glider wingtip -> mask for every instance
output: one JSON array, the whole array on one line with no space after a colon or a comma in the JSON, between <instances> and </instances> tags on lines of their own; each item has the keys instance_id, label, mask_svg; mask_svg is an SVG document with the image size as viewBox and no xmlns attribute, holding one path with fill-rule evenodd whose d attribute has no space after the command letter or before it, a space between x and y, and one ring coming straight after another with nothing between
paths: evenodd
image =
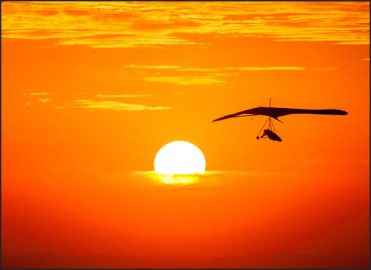
<instances>
[{"instance_id":1,"label":"glider wingtip","mask_svg":"<svg viewBox=\"0 0 371 270\"><path fill-rule=\"evenodd\" d=\"M215 122L223 120L229 118L224 116L213 120L212 122Z\"/></svg>"}]
</instances>

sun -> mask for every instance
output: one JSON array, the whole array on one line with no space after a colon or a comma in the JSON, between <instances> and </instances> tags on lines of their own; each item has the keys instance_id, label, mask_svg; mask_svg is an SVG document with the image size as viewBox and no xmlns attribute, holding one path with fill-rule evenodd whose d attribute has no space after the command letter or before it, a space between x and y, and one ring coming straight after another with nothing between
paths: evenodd
<instances>
[{"instance_id":1,"label":"sun","mask_svg":"<svg viewBox=\"0 0 371 270\"><path fill-rule=\"evenodd\" d=\"M172 141L161 148L156 155L154 162L154 168L156 173L161 174L171 175L198 174L205 172L206 165L206 161L204 155L200 149L192 143L185 141Z\"/></svg>"}]
</instances>

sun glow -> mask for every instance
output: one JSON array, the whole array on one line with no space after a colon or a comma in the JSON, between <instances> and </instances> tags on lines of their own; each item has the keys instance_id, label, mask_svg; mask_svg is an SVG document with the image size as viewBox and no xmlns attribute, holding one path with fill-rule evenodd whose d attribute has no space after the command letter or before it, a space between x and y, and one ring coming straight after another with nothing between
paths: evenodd
<instances>
[{"instance_id":1,"label":"sun glow","mask_svg":"<svg viewBox=\"0 0 371 270\"><path fill-rule=\"evenodd\" d=\"M184 141L174 141L167 144L160 149L157 154L155 158L154 164L155 172L159 174L170 175L176 175L197 174L205 172L206 164L205 158L202 152L198 147L191 143Z\"/></svg>"}]
</instances>

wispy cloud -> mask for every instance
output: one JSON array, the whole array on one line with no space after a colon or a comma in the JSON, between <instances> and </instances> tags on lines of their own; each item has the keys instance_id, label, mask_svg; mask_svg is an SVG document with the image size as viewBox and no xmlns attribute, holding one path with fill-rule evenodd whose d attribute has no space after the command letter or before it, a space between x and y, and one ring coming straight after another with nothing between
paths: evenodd
<instances>
[{"instance_id":1,"label":"wispy cloud","mask_svg":"<svg viewBox=\"0 0 371 270\"><path fill-rule=\"evenodd\" d=\"M295 71L308 70L308 67L300 66L246 66L242 67L227 67L223 68L226 70L230 70L249 71Z\"/></svg>"},{"instance_id":2,"label":"wispy cloud","mask_svg":"<svg viewBox=\"0 0 371 270\"><path fill-rule=\"evenodd\" d=\"M174 84L183 85L204 85L211 84L222 83L225 81L216 77L208 76L151 76L149 77L145 77L144 80L154 82L170 83Z\"/></svg>"},{"instance_id":3,"label":"wispy cloud","mask_svg":"<svg viewBox=\"0 0 371 270\"><path fill-rule=\"evenodd\" d=\"M222 83L225 81L220 78L227 75L216 68L196 67L190 66L168 65L127 65L123 67L132 69L139 70L144 73L143 79L147 81L155 82L168 83L180 85L201 85Z\"/></svg>"},{"instance_id":4,"label":"wispy cloud","mask_svg":"<svg viewBox=\"0 0 371 270\"><path fill-rule=\"evenodd\" d=\"M198 72L202 73L209 72L214 72L219 69L213 68L197 67L179 67L179 69L178 70L182 72Z\"/></svg>"},{"instance_id":5,"label":"wispy cloud","mask_svg":"<svg viewBox=\"0 0 371 270\"><path fill-rule=\"evenodd\" d=\"M125 111L137 111L156 110L154 111L161 110L170 110L171 108L172 107L160 106L151 106L140 104L132 104L116 101L100 101L83 99L81 100L75 100L73 103L73 107L79 108L94 109L106 110Z\"/></svg>"},{"instance_id":6,"label":"wispy cloud","mask_svg":"<svg viewBox=\"0 0 371 270\"><path fill-rule=\"evenodd\" d=\"M138 98L147 97L151 97L151 95L149 94L97 94L96 97L101 98Z\"/></svg>"},{"instance_id":7,"label":"wispy cloud","mask_svg":"<svg viewBox=\"0 0 371 270\"><path fill-rule=\"evenodd\" d=\"M47 96L51 95L51 93L47 92L32 92L28 94L31 96Z\"/></svg>"},{"instance_id":8,"label":"wispy cloud","mask_svg":"<svg viewBox=\"0 0 371 270\"><path fill-rule=\"evenodd\" d=\"M276 71L284 71L288 72L293 71L305 71L309 70L326 71L337 69L337 67L317 67L295 66L237 66L233 67L231 66L211 68L212 67L179 66L166 65L131 65L126 67L132 68L136 70L140 70L142 74L142 78L147 81L164 83L168 83L180 85L203 85L224 83L226 76L236 75L236 72L253 72Z\"/></svg>"},{"instance_id":9,"label":"wispy cloud","mask_svg":"<svg viewBox=\"0 0 371 270\"><path fill-rule=\"evenodd\" d=\"M316 67L296 66L245 66L241 67L225 67L224 70L235 71L304 71L308 70L323 71L329 71L338 69L338 67Z\"/></svg>"},{"instance_id":10,"label":"wispy cloud","mask_svg":"<svg viewBox=\"0 0 371 270\"><path fill-rule=\"evenodd\" d=\"M49 39L56 39L59 45L82 45L98 48L121 48L151 46L200 44L200 40L191 38L192 34L205 35L252 37L266 37L279 41L323 41L341 44L369 44L369 2L279 2L274 4L263 2L221 2L189 3L185 2L169 3L156 2L152 4L135 2L20 2L4 2L2 6L2 38Z\"/></svg>"},{"instance_id":11,"label":"wispy cloud","mask_svg":"<svg viewBox=\"0 0 371 270\"><path fill-rule=\"evenodd\" d=\"M52 99L45 98L41 98L37 100L41 103L44 103L45 104L50 102L51 100Z\"/></svg>"},{"instance_id":12,"label":"wispy cloud","mask_svg":"<svg viewBox=\"0 0 371 270\"><path fill-rule=\"evenodd\" d=\"M173 65L124 65L124 68L139 69L153 69L168 70L179 69L180 67L181 66Z\"/></svg>"},{"instance_id":13,"label":"wispy cloud","mask_svg":"<svg viewBox=\"0 0 371 270\"><path fill-rule=\"evenodd\" d=\"M318 70L333 70L338 68L336 67L318 67L296 66L231 66L211 68L212 67L205 67L183 66L177 66L165 65L161 66L157 65L129 65L125 67L128 67L138 69L144 69L148 71L156 71L156 73L163 71L164 72L168 71L181 73L182 74L192 74L196 73L201 74L212 74L221 76L226 75L225 71L271 71L288 71L311 70L309 69ZM364 60L367 61L367 59Z\"/></svg>"},{"instance_id":14,"label":"wispy cloud","mask_svg":"<svg viewBox=\"0 0 371 270\"><path fill-rule=\"evenodd\" d=\"M50 92L31 92L29 93L23 93L22 96L26 96L29 100L25 102L25 106L29 107L33 102L38 103L36 102L46 104L51 102L53 100L50 98L51 94Z\"/></svg>"},{"instance_id":15,"label":"wispy cloud","mask_svg":"<svg viewBox=\"0 0 371 270\"><path fill-rule=\"evenodd\" d=\"M191 67L175 65L124 65L125 68L138 69L157 70L173 70L183 72L211 72L215 71L215 68L195 67Z\"/></svg>"}]
</instances>

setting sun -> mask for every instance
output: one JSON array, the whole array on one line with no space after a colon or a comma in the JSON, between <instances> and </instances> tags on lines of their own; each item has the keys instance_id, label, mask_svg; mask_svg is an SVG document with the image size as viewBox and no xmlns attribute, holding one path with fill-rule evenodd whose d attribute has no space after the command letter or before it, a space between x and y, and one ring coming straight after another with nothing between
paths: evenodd
<instances>
[{"instance_id":1,"label":"setting sun","mask_svg":"<svg viewBox=\"0 0 371 270\"><path fill-rule=\"evenodd\" d=\"M203 173L206 167L206 163L205 158L202 152L198 147L191 143L184 141L174 141L167 144L160 149L157 154L155 158L154 165L155 171L160 174L190 174Z\"/></svg>"}]
</instances>

